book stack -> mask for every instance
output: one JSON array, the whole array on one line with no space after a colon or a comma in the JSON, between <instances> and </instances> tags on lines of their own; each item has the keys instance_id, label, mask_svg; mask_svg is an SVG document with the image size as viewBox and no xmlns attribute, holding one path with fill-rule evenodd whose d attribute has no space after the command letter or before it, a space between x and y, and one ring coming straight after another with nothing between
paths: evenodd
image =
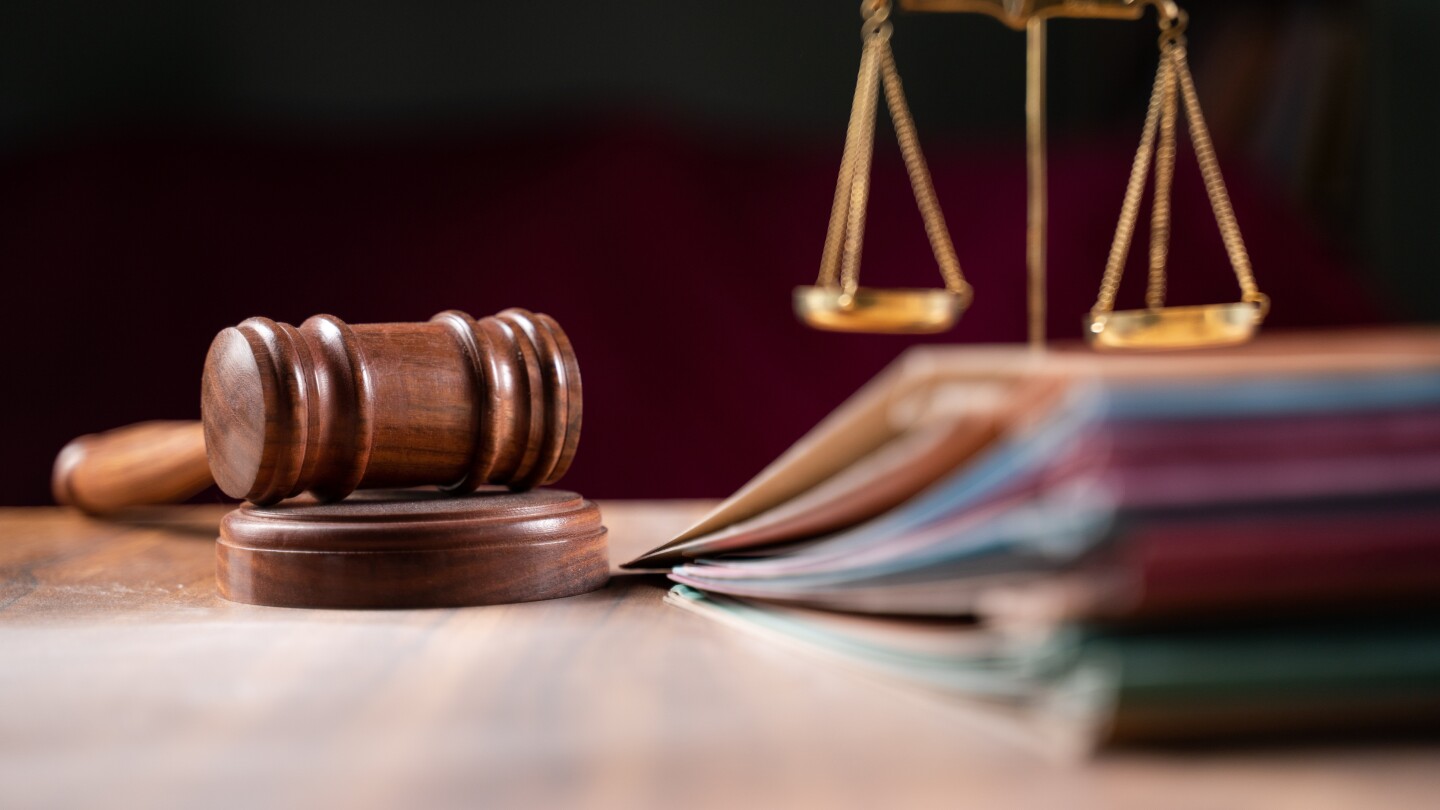
<instances>
[{"instance_id":1,"label":"book stack","mask_svg":"<svg viewBox=\"0 0 1440 810\"><path fill-rule=\"evenodd\" d=\"M1182 355L1105 356L1065 350L1037 354L1013 347L913 349L699 524L629 566L666 569L676 584L667 599L688 610L935 693L975 698L1037 731L1092 743L1429 726L1440 720L1440 392L1440 331L1271 336L1246 347Z\"/></svg>"}]
</instances>

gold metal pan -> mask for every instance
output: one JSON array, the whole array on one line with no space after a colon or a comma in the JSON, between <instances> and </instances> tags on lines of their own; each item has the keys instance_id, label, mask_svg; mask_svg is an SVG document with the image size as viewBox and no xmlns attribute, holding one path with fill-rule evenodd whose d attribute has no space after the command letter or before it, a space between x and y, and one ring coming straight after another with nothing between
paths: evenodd
<instances>
[{"instance_id":1,"label":"gold metal pan","mask_svg":"<svg viewBox=\"0 0 1440 810\"><path fill-rule=\"evenodd\" d=\"M969 294L942 289L894 289L858 288L852 296L847 297L840 288L828 286L800 286L795 289L793 298L796 315L811 327L829 331L871 333L926 334L945 332L954 327L969 304Z\"/></svg>"},{"instance_id":2,"label":"gold metal pan","mask_svg":"<svg viewBox=\"0 0 1440 810\"><path fill-rule=\"evenodd\" d=\"M1243 344L1252 338L1263 321L1266 313L1263 303L1240 302L1206 305L1117 311L1106 314L1087 316L1084 332L1091 345L1098 350L1173 350L1217 347Z\"/></svg>"}]
</instances>

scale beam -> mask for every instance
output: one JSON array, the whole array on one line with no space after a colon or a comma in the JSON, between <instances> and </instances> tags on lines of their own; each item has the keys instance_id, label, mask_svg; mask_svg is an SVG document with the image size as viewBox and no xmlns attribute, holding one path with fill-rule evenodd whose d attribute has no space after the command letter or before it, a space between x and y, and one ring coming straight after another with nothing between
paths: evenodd
<instances>
[{"instance_id":1,"label":"scale beam","mask_svg":"<svg viewBox=\"0 0 1440 810\"><path fill-rule=\"evenodd\" d=\"M1166 0L900 0L900 6L907 11L922 12L951 12L988 14L1016 30L1023 30L1031 20L1042 20L1054 18L1137 20L1143 16L1144 10L1148 5L1174 5Z\"/></svg>"}]
</instances>

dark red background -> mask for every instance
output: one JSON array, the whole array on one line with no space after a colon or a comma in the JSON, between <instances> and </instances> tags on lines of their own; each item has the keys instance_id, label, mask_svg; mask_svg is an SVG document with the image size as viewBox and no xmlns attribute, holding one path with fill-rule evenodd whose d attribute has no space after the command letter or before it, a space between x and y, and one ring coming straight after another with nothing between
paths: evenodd
<instances>
[{"instance_id":1,"label":"dark red background","mask_svg":"<svg viewBox=\"0 0 1440 810\"><path fill-rule=\"evenodd\" d=\"M517 305L556 316L578 349L585 381L586 419L580 453L565 485L596 497L719 496L737 487L914 340L816 333L797 324L789 308L790 289L813 280L838 163L839 139L817 148L797 140L725 137L648 120L541 122L487 135L315 142L193 132L51 143L5 165L0 200L0 244L5 245L5 464L0 465L0 503L46 503L50 459L70 437L148 418L197 418L200 364L213 333L254 314L292 322L326 311L352 322L418 320L452 307L480 315ZM977 300L957 331L938 339L963 343L1024 339L1024 160L1018 145L973 141L943 144L930 153L938 191ZM1228 175L1260 281L1275 303L1271 328L1362 323L1385 318L1329 243L1240 165ZM1096 292L1137 134L1118 131L1083 143L1062 142L1053 155L1051 333L1073 339ZM880 154L863 275L870 284L924 285L938 283L898 156L887 146ZM1175 303L1235 300L1237 290L1191 159L1179 168L1171 289ZM1122 304L1141 298L1143 241L1136 248Z\"/></svg>"}]
</instances>

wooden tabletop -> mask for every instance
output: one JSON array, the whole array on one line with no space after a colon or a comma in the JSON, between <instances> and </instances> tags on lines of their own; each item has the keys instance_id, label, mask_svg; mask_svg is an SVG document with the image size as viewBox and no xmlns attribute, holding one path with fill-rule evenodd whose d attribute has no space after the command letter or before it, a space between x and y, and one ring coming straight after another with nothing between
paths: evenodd
<instances>
[{"instance_id":1,"label":"wooden tabletop","mask_svg":"<svg viewBox=\"0 0 1440 810\"><path fill-rule=\"evenodd\" d=\"M1193 752L1111 752L1089 761L1061 761L989 729L964 708L891 688L661 604L666 582L657 576L618 575L603 591L565 600L487 608L370 612L307 611L232 604L217 597L212 574L219 507L177 507L125 523L96 522L63 509L0 509L0 806L269 807L852 807L1305 808L1431 807L1440 791L1440 746L1415 743L1343 748L1332 745ZM705 503L603 503L616 562L651 547L698 514Z\"/></svg>"}]
</instances>

